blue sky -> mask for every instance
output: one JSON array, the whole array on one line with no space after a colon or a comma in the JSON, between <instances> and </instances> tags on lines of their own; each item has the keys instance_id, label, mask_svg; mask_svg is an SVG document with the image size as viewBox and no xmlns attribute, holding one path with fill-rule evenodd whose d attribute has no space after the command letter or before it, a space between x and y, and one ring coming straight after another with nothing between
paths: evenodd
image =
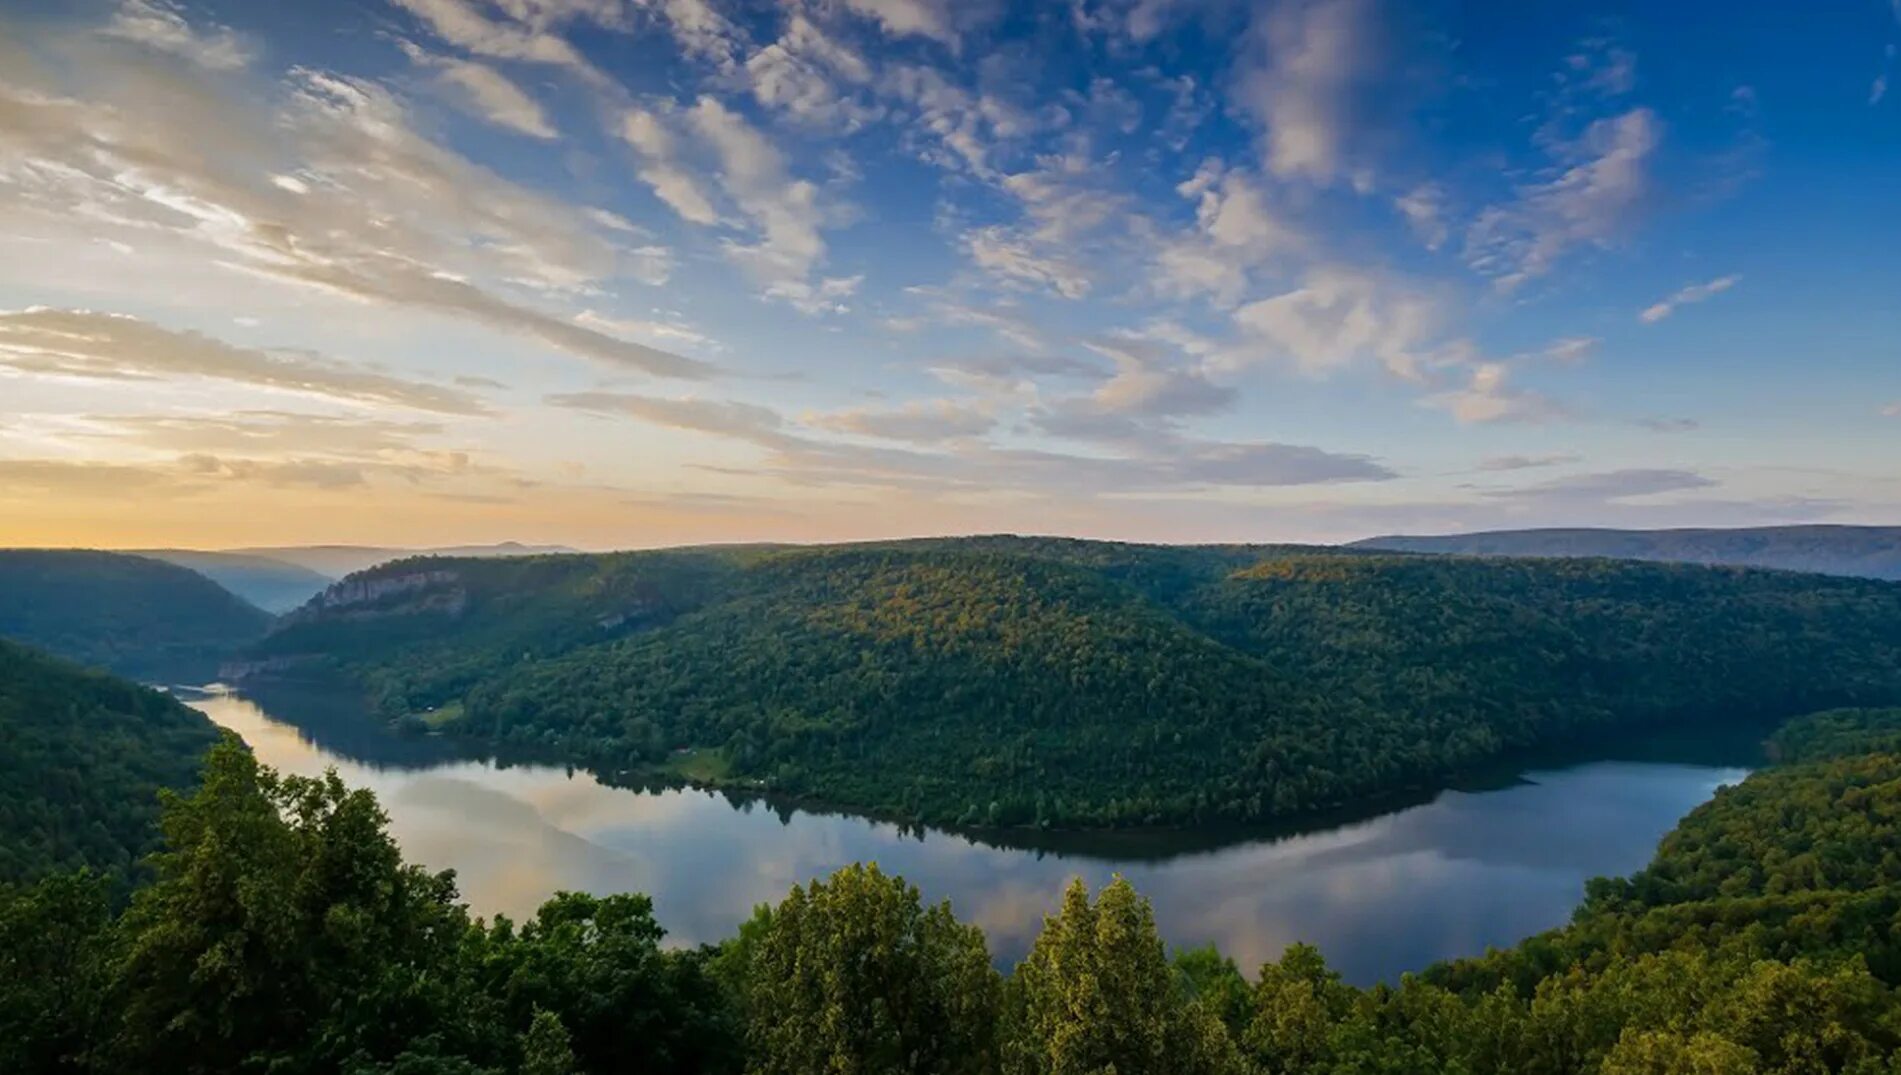
<instances>
[{"instance_id":1,"label":"blue sky","mask_svg":"<svg viewBox=\"0 0 1901 1075\"><path fill-rule=\"evenodd\" d=\"M1722 525L1901 518L1900 100L1890 98L1901 3L1850 0L1797 14L1785 4L1405 4L1366 0L1077 0L1034 4L941 0L344 0L327 3L0 3L0 541L117 545L542 540L594 547L1011 530L1166 540L1336 540L1383 532L1540 525Z\"/></svg>"}]
</instances>

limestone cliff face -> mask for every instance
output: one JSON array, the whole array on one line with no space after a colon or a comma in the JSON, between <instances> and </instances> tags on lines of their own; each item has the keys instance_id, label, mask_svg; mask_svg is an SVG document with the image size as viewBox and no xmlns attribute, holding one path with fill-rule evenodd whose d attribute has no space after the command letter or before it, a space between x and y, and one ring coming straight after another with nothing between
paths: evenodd
<instances>
[{"instance_id":1,"label":"limestone cliff face","mask_svg":"<svg viewBox=\"0 0 1901 1075\"><path fill-rule=\"evenodd\" d=\"M430 612L459 616L467 607L468 595L456 571L448 569L433 569L384 575L352 576L333 584L306 605L283 618L279 627L316 621L357 620Z\"/></svg>"}]
</instances>

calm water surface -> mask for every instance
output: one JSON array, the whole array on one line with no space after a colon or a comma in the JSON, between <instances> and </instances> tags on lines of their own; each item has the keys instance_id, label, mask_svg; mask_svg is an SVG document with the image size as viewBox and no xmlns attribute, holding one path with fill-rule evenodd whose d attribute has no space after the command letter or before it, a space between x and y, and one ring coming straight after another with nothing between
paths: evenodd
<instances>
[{"instance_id":1,"label":"calm water surface","mask_svg":"<svg viewBox=\"0 0 1901 1075\"><path fill-rule=\"evenodd\" d=\"M721 795L693 790L642 792L604 786L587 774L543 765L508 766L454 755L444 742L400 739L306 702L291 706L226 695L186 699L248 742L262 761L283 771L312 775L334 766L348 783L374 789L408 858L436 869L453 868L473 912L525 917L555 890L649 893L673 944L712 942L729 936L757 903L779 900L788 888L855 861L873 861L915 883L929 900L949 898L958 917L983 927L995 956L1006 965L1023 955L1068 878L1079 874L1096 886L1120 872L1153 901L1159 925L1171 945L1216 944L1250 972L1294 940L1314 943L1349 980L1363 984L1517 940L1566 921L1590 876L1628 873L1646 864L1659 838L1688 810L1747 773L1742 764L1672 761L1601 761L1533 770L1494 789L1454 791L1385 815L1289 835L1194 848L1182 840L1106 846L1102 839L1055 839L1036 849L996 847L956 834L909 830L856 817L733 804Z\"/></svg>"}]
</instances>

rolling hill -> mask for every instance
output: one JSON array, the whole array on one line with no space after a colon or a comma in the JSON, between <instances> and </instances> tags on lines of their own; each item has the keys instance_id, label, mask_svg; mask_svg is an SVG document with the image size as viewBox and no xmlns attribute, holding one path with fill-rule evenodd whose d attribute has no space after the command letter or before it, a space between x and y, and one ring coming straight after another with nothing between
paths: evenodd
<instances>
[{"instance_id":1,"label":"rolling hill","mask_svg":"<svg viewBox=\"0 0 1901 1075\"><path fill-rule=\"evenodd\" d=\"M195 571L144 556L82 550L13 550L0 550L0 638L11 639L83 664L144 681L205 682L213 675L222 658L265 633L271 617Z\"/></svg>"},{"instance_id":2,"label":"rolling hill","mask_svg":"<svg viewBox=\"0 0 1901 1075\"><path fill-rule=\"evenodd\" d=\"M161 693L0 640L0 882L25 880L53 870L87 866L113 873L123 872L157 844L158 788L185 788L195 782L200 759L217 737L208 719Z\"/></svg>"},{"instance_id":3,"label":"rolling hill","mask_svg":"<svg viewBox=\"0 0 1901 1075\"><path fill-rule=\"evenodd\" d=\"M807 548L693 549L503 560L415 559L346 578L249 650L253 670L302 663L352 676L392 718L553 753L612 777L669 772L938 824L1081 826L1253 822L1435 785L1517 748L1610 733L1620 726L1784 716L1828 705L1901 702L1901 586L1863 580L1677 565L1591 561L1474 560L1277 547L1168 547L1004 537Z\"/></svg>"},{"instance_id":4,"label":"rolling hill","mask_svg":"<svg viewBox=\"0 0 1901 1075\"><path fill-rule=\"evenodd\" d=\"M1382 536L1355 542L1352 547L1385 551L1519 557L1597 557L1769 568L1901 581L1901 527L1807 525L1735 529L1618 530L1608 529L1545 529L1485 532L1442 536Z\"/></svg>"}]
</instances>

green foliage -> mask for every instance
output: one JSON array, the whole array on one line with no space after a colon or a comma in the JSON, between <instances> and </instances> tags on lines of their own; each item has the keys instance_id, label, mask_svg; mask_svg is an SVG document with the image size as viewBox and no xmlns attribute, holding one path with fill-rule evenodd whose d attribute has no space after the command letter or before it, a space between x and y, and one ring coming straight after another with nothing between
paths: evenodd
<instances>
[{"instance_id":1,"label":"green foliage","mask_svg":"<svg viewBox=\"0 0 1901 1075\"><path fill-rule=\"evenodd\" d=\"M763 921L763 929L748 945L743 994L748 1020L748 1072L754 1075L800 1075L807 1072L973 1075L994 1070L999 984L979 930L956 922L947 903L923 908L917 889L870 866L856 864L789 894Z\"/></svg>"},{"instance_id":2,"label":"green foliage","mask_svg":"<svg viewBox=\"0 0 1901 1075\"><path fill-rule=\"evenodd\" d=\"M644 896L559 894L526 923L470 921L450 879L401 862L374 799L335 780L277 776L228 739L212 751L196 794L168 797L156 877L116 916L109 881L95 874L52 874L30 887L0 887L0 1070L21 1075L134 1071L379 1075L603 1075L624 1072L805 1075L953 1072L971 1075L1413 1075L1901 1075L1901 1007L1894 939L1901 922L1901 753L1841 753L1845 743L1886 741L1893 713L1841 711L1798 723L1789 741L1825 745L1723 791L1684 820L1646 869L1628 880L1595 882L1574 923L1513 948L1364 990L1345 985L1312 947L1293 945L1249 982L1213 948L1166 955L1147 903L1119 878L1095 896L1074 881L1023 962L1000 983L979 933L874 866L854 866L761 909L719 950L668 951Z\"/></svg>"},{"instance_id":3,"label":"green foliage","mask_svg":"<svg viewBox=\"0 0 1901 1075\"><path fill-rule=\"evenodd\" d=\"M1716 568L1600 561L1488 561L1264 547L1161 547L1047 539L973 538L804 549L711 549L491 561L427 559L387 565L353 578L379 595L291 618L255 654L319 659L353 674L393 717L460 703L446 730L560 755L615 779L680 774L745 790L774 791L936 825L1100 827L1261 821L1433 785L1516 749L1612 734L1624 727L1782 717L1826 706L1901 702L1901 587L1871 581Z\"/></svg>"},{"instance_id":4,"label":"green foliage","mask_svg":"<svg viewBox=\"0 0 1901 1075\"><path fill-rule=\"evenodd\" d=\"M220 661L264 634L271 617L193 570L143 556L81 550L0 550L0 636L85 664L136 679L180 683L205 683L214 678Z\"/></svg>"},{"instance_id":5,"label":"green foliage","mask_svg":"<svg viewBox=\"0 0 1901 1075\"><path fill-rule=\"evenodd\" d=\"M200 714L159 693L0 640L0 882L28 880L49 872L86 866L122 877L158 843L158 789L193 784L201 756L217 737L212 725Z\"/></svg>"},{"instance_id":6,"label":"green foliage","mask_svg":"<svg viewBox=\"0 0 1901 1075\"><path fill-rule=\"evenodd\" d=\"M1106 887L1092 905L1087 887L1077 878L1067 887L1059 914L1048 919L1032 950L1009 981L1006 997L1006 1037L1003 1071L1012 1075L1091 1075L1108 1071L1124 1075L1193 1075L1237 1070L1237 1058L1220 1018L1186 993L1168 962L1148 904L1119 876Z\"/></svg>"}]
</instances>

